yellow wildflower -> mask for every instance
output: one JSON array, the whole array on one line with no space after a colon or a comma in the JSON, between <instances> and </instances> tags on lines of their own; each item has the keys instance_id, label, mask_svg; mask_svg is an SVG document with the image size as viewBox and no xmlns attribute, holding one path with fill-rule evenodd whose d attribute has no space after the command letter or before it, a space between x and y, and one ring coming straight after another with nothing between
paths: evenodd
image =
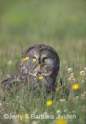
<instances>
[{"instance_id":1,"label":"yellow wildflower","mask_svg":"<svg viewBox=\"0 0 86 124\"><path fill-rule=\"evenodd\" d=\"M24 58L21 60L24 62L29 60L29 57L28 56Z\"/></svg>"},{"instance_id":2,"label":"yellow wildflower","mask_svg":"<svg viewBox=\"0 0 86 124\"><path fill-rule=\"evenodd\" d=\"M48 107L52 106L53 102L52 99L48 99L50 100L47 100L46 104Z\"/></svg>"},{"instance_id":3,"label":"yellow wildflower","mask_svg":"<svg viewBox=\"0 0 86 124\"><path fill-rule=\"evenodd\" d=\"M68 124L68 121L66 119L60 118L56 120L55 124Z\"/></svg>"},{"instance_id":4,"label":"yellow wildflower","mask_svg":"<svg viewBox=\"0 0 86 124\"><path fill-rule=\"evenodd\" d=\"M37 78L38 80L42 80L43 78L43 76L42 75L38 75Z\"/></svg>"},{"instance_id":5,"label":"yellow wildflower","mask_svg":"<svg viewBox=\"0 0 86 124\"><path fill-rule=\"evenodd\" d=\"M76 83L72 84L72 90L75 90L76 91L80 89L80 84L79 83Z\"/></svg>"}]
</instances>

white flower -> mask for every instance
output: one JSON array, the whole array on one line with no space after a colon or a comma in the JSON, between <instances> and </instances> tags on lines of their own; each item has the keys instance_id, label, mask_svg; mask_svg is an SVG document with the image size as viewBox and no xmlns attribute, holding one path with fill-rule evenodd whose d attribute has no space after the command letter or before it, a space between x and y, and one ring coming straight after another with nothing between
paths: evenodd
<instances>
[{"instance_id":1,"label":"white flower","mask_svg":"<svg viewBox=\"0 0 86 124\"><path fill-rule=\"evenodd\" d=\"M68 73L72 73L73 71L73 69L71 67L67 69Z\"/></svg>"},{"instance_id":2,"label":"white flower","mask_svg":"<svg viewBox=\"0 0 86 124\"><path fill-rule=\"evenodd\" d=\"M60 113L62 112L59 110L56 111L58 115Z\"/></svg>"},{"instance_id":3,"label":"white flower","mask_svg":"<svg viewBox=\"0 0 86 124\"><path fill-rule=\"evenodd\" d=\"M75 79L74 73L70 73L70 77L69 75L68 79L70 81L76 82L76 77Z\"/></svg>"},{"instance_id":4,"label":"white flower","mask_svg":"<svg viewBox=\"0 0 86 124\"><path fill-rule=\"evenodd\" d=\"M80 71L80 76L85 76L86 74L84 70Z\"/></svg>"},{"instance_id":5,"label":"white flower","mask_svg":"<svg viewBox=\"0 0 86 124\"><path fill-rule=\"evenodd\" d=\"M76 82L76 79L73 77L69 77L68 80L74 82Z\"/></svg>"},{"instance_id":6,"label":"white flower","mask_svg":"<svg viewBox=\"0 0 86 124\"><path fill-rule=\"evenodd\" d=\"M61 102L65 102L67 100L63 98L63 99L58 100Z\"/></svg>"}]
</instances>

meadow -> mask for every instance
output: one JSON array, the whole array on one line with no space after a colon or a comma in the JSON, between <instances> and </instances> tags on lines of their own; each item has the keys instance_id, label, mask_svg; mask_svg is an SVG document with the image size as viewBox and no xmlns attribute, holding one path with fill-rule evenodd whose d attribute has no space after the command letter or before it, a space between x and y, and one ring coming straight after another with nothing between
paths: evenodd
<instances>
[{"instance_id":1,"label":"meadow","mask_svg":"<svg viewBox=\"0 0 86 124\"><path fill-rule=\"evenodd\" d=\"M59 74L57 78L57 86L54 100L48 99L44 99L42 91L36 92L34 97L32 92L28 93L27 87L25 87L15 94L9 95L7 92L5 95L6 98L4 102L3 98L3 94L0 88L0 124L85 124L86 122L86 116L85 118L86 112L86 0L28 0L7 0L9 1L4 0L2 1L0 0L0 81L7 77L10 73L16 72L16 63L21 59L21 55L23 51L32 45L38 43L44 43L50 45L55 48L59 55L60 59L60 69ZM15 121L13 123L12 120L7 120L12 117L10 117L9 112L13 115L17 115L17 117L12 119ZM9 117L6 118L2 115L9 114ZM62 80L63 86L60 85L60 77ZM69 88L69 96L68 96L66 88ZM43 117L34 117L34 112L36 116L40 115ZM45 118L50 115L50 118ZM54 114L54 119L53 117Z\"/></svg>"}]
</instances>

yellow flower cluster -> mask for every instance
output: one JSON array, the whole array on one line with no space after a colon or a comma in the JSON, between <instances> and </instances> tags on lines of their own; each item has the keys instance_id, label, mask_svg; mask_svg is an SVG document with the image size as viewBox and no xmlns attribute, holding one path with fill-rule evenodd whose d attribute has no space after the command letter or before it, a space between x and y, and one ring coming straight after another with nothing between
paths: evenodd
<instances>
[{"instance_id":1,"label":"yellow flower cluster","mask_svg":"<svg viewBox=\"0 0 86 124\"><path fill-rule=\"evenodd\" d=\"M27 57L23 58L22 57L22 62L28 61L29 59L28 55Z\"/></svg>"},{"instance_id":2,"label":"yellow flower cluster","mask_svg":"<svg viewBox=\"0 0 86 124\"><path fill-rule=\"evenodd\" d=\"M68 124L68 121L66 119L60 118L56 120L55 124Z\"/></svg>"},{"instance_id":3,"label":"yellow flower cluster","mask_svg":"<svg viewBox=\"0 0 86 124\"><path fill-rule=\"evenodd\" d=\"M37 78L38 80L42 80L44 77L42 75L38 75Z\"/></svg>"},{"instance_id":4,"label":"yellow flower cluster","mask_svg":"<svg viewBox=\"0 0 86 124\"><path fill-rule=\"evenodd\" d=\"M49 107L53 105L53 101L54 100L50 99L49 100L48 99L46 103L47 107Z\"/></svg>"},{"instance_id":5,"label":"yellow flower cluster","mask_svg":"<svg viewBox=\"0 0 86 124\"><path fill-rule=\"evenodd\" d=\"M79 83L75 83L73 84L72 85L72 90L76 91L80 89L80 84Z\"/></svg>"}]
</instances>

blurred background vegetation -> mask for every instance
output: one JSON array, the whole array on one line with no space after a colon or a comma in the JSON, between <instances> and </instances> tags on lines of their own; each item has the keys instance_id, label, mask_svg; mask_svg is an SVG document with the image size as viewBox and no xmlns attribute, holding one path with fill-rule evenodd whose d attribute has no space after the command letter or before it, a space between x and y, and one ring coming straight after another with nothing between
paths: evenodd
<instances>
[{"instance_id":1,"label":"blurred background vegetation","mask_svg":"<svg viewBox=\"0 0 86 124\"><path fill-rule=\"evenodd\" d=\"M11 42L9 43L16 42L23 42L28 41L26 42L33 41L53 41L53 42L66 40L77 39L85 39L86 37L86 0L7 0L0 0L0 43L7 42Z\"/></svg>"},{"instance_id":2,"label":"blurred background vegetation","mask_svg":"<svg viewBox=\"0 0 86 124\"><path fill-rule=\"evenodd\" d=\"M74 59L71 59L71 53L76 60L76 56L78 60L80 54L81 59L80 60L80 61L85 63L86 61L83 55L86 51L85 52L86 44L86 0L0 0L0 55L2 58L0 61L5 64L5 57L7 61L8 60L14 58L14 63L15 61L15 57L18 58L18 57L24 48L26 48L32 44L37 43L46 43L51 45L56 48L59 53L61 58L62 58L62 61L69 60L68 64L70 61L74 61ZM70 53L70 55L67 54ZM2 57L5 56L4 58Z\"/></svg>"}]
</instances>

